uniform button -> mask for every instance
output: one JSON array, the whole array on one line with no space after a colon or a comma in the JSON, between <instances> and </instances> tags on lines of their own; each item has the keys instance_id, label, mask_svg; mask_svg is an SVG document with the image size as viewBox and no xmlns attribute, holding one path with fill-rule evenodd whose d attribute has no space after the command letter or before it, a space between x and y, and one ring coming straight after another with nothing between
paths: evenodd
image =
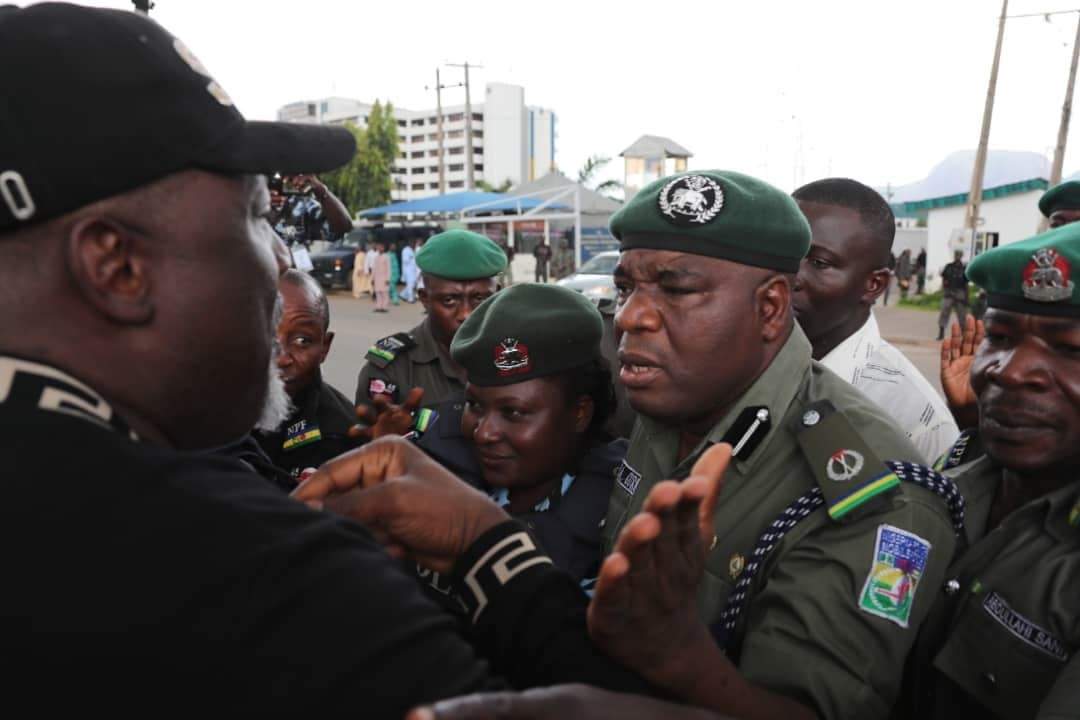
<instances>
[{"instance_id":1,"label":"uniform button","mask_svg":"<svg viewBox=\"0 0 1080 720\"><path fill-rule=\"evenodd\" d=\"M944 590L947 595L955 595L960 589L960 583L955 579L951 579L946 582Z\"/></svg>"},{"instance_id":2,"label":"uniform button","mask_svg":"<svg viewBox=\"0 0 1080 720\"><path fill-rule=\"evenodd\" d=\"M985 672L982 676L987 685L996 690L997 682L996 677L994 673L990 672Z\"/></svg>"},{"instance_id":3,"label":"uniform button","mask_svg":"<svg viewBox=\"0 0 1080 720\"><path fill-rule=\"evenodd\" d=\"M819 412L815 410L808 410L802 417L802 424L806 427L811 427L815 425L820 421L821 417Z\"/></svg>"}]
</instances>

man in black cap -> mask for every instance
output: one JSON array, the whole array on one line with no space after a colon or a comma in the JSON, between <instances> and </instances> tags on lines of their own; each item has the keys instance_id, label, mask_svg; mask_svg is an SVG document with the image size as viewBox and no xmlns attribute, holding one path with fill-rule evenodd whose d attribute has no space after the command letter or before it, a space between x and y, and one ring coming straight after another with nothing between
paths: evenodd
<instances>
[{"instance_id":1,"label":"man in black cap","mask_svg":"<svg viewBox=\"0 0 1080 720\"><path fill-rule=\"evenodd\" d=\"M362 526L313 511L291 500L240 462L204 451L244 436L284 393L272 353L277 277L286 267L270 224L265 172L325 171L349 161L355 142L343 128L247 122L183 43L138 14L50 3L0 10L0 66L33 70L7 74L0 90L0 286L6 313L0 328L0 428L5 440L3 540L6 583L0 606L8 702L31 696L36 711L71 701L121 712L157 702L230 712L348 710L372 717L401 717L410 705L490 685L487 668L444 616ZM524 529L484 496L457 520L470 532L460 572L475 584L473 620L482 651L522 685L574 680L641 689L644 684L587 645L581 621L560 635L535 619L544 598L576 598L580 589L534 549ZM437 488L447 497L473 492L452 478ZM529 565L504 574L509 552ZM513 644L492 627L513 628ZM87 107L76 129L69 117Z\"/></svg>"}]
</instances>

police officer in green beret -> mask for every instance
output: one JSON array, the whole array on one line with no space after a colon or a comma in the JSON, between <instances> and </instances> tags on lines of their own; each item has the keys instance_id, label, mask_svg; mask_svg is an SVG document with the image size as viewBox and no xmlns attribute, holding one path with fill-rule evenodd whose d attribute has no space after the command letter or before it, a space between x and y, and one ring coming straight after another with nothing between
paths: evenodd
<instances>
[{"instance_id":1,"label":"police officer in green beret","mask_svg":"<svg viewBox=\"0 0 1080 720\"><path fill-rule=\"evenodd\" d=\"M667 177L645 187L611 219L611 230L622 252L616 273L620 376L639 418L613 492L604 530L606 548L613 549L626 523L641 511L650 490L665 478L686 478L695 462L715 443L731 444L733 455L719 498L702 580L685 600L698 612L670 613L672 578L687 574L682 554L660 544L658 560L630 570L640 590L631 602L654 613L609 612L595 603L589 619L600 619L604 650L687 702L740 716L780 711L793 717L864 718L885 716L897 699L904 661L952 555L961 518L953 487L931 470L911 463L921 456L891 419L853 387L811 359L811 344L793 320L790 283L811 243L809 225L790 196L763 182L735 172L705 171ZM648 668L664 653L686 656L679 678L652 677ZM709 627L716 642L687 647L679 641Z\"/></svg>"},{"instance_id":2,"label":"police officer in green beret","mask_svg":"<svg viewBox=\"0 0 1080 720\"><path fill-rule=\"evenodd\" d=\"M499 290L496 278L506 266L506 256L496 244L485 236L456 228L431 237L417 252L416 261L423 275L424 286L418 293L427 315L416 328L380 339L367 352L365 365L359 375L355 399L357 405L371 405L375 397L382 396L392 403L401 403L412 388L423 388L423 405L432 406L463 394L465 383L464 369L450 356L449 347L457 330L478 305Z\"/></svg>"},{"instance_id":3,"label":"police officer in green beret","mask_svg":"<svg viewBox=\"0 0 1080 720\"><path fill-rule=\"evenodd\" d=\"M1051 229L1080 220L1080 181L1072 180L1061 183L1046 191L1040 199L1038 205L1040 211L1049 221L1049 225Z\"/></svg>"},{"instance_id":4,"label":"police officer in green beret","mask_svg":"<svg viewBox=\"0 0 1080 720\"><path fill-rule=\"evenodd\" d=\"M937 598L914 655L903 717L938 718L973 717L1033 718L1080 645L1080 479L1080 295L1075 274L1080 267L1080 225L1072 224L980 254L968 268L969 278L988 293L984 340L976 350L970 377L979 412L978 431L964 433L945 461L945 474L951 476L967 500L965 527L959 557L950 565L944 582L931 587Z\"/></svg>"},{"instance_id":5,"label":"police officer in green beret","mask_svg":"<svg viewBox=\"0 0 1080 720\"><path fill-rule=\"evenodd\" d=\"M451 345L452 358L467 372L466 399L443 402L417 444L441 464L472 485L488 493L514 517L525 522L554 563L588 589L594 581L602 554L600 524L606 513L615 472L626 452L626 440L613 441L604 429L615 405L611 372L601 353L602 320L595 306L579 293L558 286L528 283L502 290L480 305L457 332Z\"/></svg>"}]
</instances>

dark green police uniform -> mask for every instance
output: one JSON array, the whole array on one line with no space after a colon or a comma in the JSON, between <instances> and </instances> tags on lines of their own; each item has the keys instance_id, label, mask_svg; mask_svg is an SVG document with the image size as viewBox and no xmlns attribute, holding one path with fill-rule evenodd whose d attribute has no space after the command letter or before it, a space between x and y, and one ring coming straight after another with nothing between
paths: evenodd
<instances>
[{"instance_id":1,"label":"dark green police uniform","mask_svg":"<svg viewBox=\"0 0 1080 720\"><path fill-rule=\"evenodd\" d=\"M288 420L275 432L254 431L255 438L272 463L296 479L304 469L317 468L324 462L358 446L360 441L347 437L347 430L356 423L355 408L344 395L323 380L320 373L314 382L294 399L295 410Z\"/></svg>"},{"instance_id":2,"label":"dark green police uniform","mask_svg":"<svg viewBox=\"0 0 1080 720\"><path fill-rule=\"evenodd\" d=\"M811 345L797 325L775 359L686 459L678 459L679 431L641 416L631 437L628 456L617 476L605 528L605 545L610 549L624 523L640 510L650 488L665 478L685 479L695 461L712 443L731 442L735 457L727 473L715 517L715 534L699 596L700 614L747 679L803 703L825 718L883 718L897 699L904 660L930 604L930 589L942 583L962 519L962 502L940 474L909 462L921 457L902 432L873 402L811 358ZM794 273L809 245L810 230L794 202L784 193L752 178L729 172L700 172L666 178L645 188L612 219L612 231L626 250L637 248L667 249L704 255Z\"/></svg>"},{"instance_id":3,"label":"dark green police uniform","mask_svg":"<svg viewBox=\"0 0 1080 720\"><path fill-rule=\"evenodd\" d=\"M422 323L408 332L397 333L379 340L367 352L365 365L360 372L355 397L356 404L370 404L375 396L384 395L392 402L401 402L413 387L424 388L423 406L431 407L463 396L465 377L432 334L430 319L426 318ZM452 280L465 281L494 277L503 271L507 263L506 254L486 236L463 230L450 230L431 237L417 252L416 260L420 270L426 274Z\"/></svg>"},{"instance_id":4,"label":"dark green police uniform","mask_svg":"<svg viewBox=\"0 0 1080 720\"><path fill-rule=\"evenodd\" d=\"M1080 210L1080 181L1073 180L1061 183L1046 191L1041 197L1038 203L1039 210L1045 217L1049 217L1054 212L1060 210Z\"/></svg>"},{"instance_id":5,"label":"dark green police uniform","mask_svg":"<svg viewBox=\"0 0 1080 720\"><path fill-rule=\"evenodd\" d=\"M1080 657L1074 656L1058 676L1054 686L1042 704L1037 715L1037 720L1080 720Z\"/></svg>"},{"instance_id":6,"label":"dark green police uniform","mask_svg":"<svg viewBox=\"0 0 1080 720\"><path fill-rule=\"evenodd\" d=\"M979 448L976 437L959 451L950 453L945 474L953 477L967 501L966 522L961 551L948 570L945 583L935 588L937 598L912 657L905 697L912 705L897 716L935 719L965 717L1035 718L1040 706L1060 709L1070 698L1074 718L1080 710L1080 692L1061 678L1080 647L1080 594L1076 588L1080 572L1080 480L1037 499L1009 514L997 528L988 528L989 516L1005 470L986 455L972 459L970 448ZM1034 315L1080 319L1080 293L1076 293L1072 272L1080 263L1080 224L1073 224L981 254L968 269L969 278L987 291L989 307Z\"/></svg>"}]
</instances>

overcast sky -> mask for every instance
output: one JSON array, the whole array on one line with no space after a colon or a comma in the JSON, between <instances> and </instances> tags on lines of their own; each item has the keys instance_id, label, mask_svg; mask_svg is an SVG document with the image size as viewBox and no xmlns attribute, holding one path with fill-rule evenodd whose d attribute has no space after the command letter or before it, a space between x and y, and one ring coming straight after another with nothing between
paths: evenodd
<instances>
[{"instance_id":1,"label":"overcast sky","mask_svg":"<svg viewBox=\"0 0 1080 720\"><path fill-rule=\"evenodd\" d=\"M582 0L523 3L475 1L347 2L343 0L159 0L151 15L186 42L250 119L273 119L278 107L291 101L337 95L365 100L384 99L414 110L433 107L434 68L442 63L467 61L485 66L473 73L475 99L487 80L524 85L527 103L553 109L558 116L557 165L571 175L591 153L615 157L610 175L622 176L618 153L644 133L668 136L693 151L692 167L734 169L764 178L785 189L823 176L848 176L879 186L917 181L951 151L976 147L1001 4L996 0L783 0L649 2ZM1053 156L1077 15L1008 20L990 140L991 149L1028 150ZM1080 8L1080 0L1011 0L1010 15ZM1064 174L1080 170L1080 135L1073 134ZM128 9L128 0L103 0L86 4ZM463 90L446 91L444 103L463 102ZM459 69L445 68L443 82L453 82Z\"/></svg>"}]
</instances>

